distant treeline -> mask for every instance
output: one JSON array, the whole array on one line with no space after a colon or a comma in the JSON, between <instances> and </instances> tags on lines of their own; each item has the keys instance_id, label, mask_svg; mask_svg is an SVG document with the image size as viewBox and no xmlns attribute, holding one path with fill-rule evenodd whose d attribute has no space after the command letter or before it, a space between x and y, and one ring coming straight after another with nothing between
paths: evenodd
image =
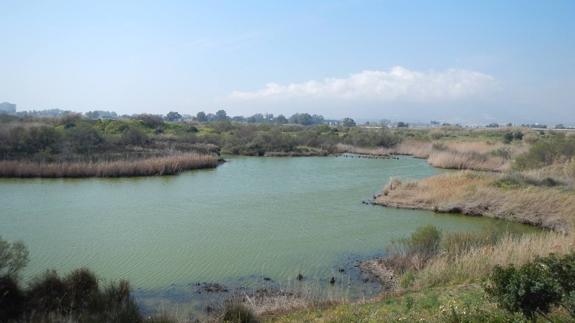
<instances>
[{"instance_id":1,"label":"distant treeline","mask_svg":"<svg viewBox=\"0 0 575 323\"><path fill-rule=\"evenodd\" d=\"M205 122L201 113L197 121L181 121L176 113L169 114L165 117L147 114L134 115L128 118L116 119L93 119L77 114L70 114L56 118L41 118L6 116L0 116L0 160L17 160L24 159L44 162L57 161L93 161L162 156L173 152L220 153L251 155L264 155L269 152L297 155L324 155L334 152L337 144L341 143L365 147L391 147L399 142L401 136L385 128L377 129L366 129L355 127L353 120L347 120L346 125L330 125L322 124L324 117L302 113L289 118L294 122L283 123L282 116L274 117L267 115L269 123L233 121L223 110L217 112L213 117L205 116Z\"/></svg>"},{"instance_id":2,"label":"distant treeline","mask_svg":"<svg viewBox=\"0 0 575 323\"><path fill-rule=\"evenodd\" d=\"M117 119L94 118L78 114L70 114L55 118L41 118L0 115L0 160L25 160L43 162L89 162L142 159L171 155L177 153L222 154L292 156L325 155L340 152L341 145L370 148L390 148L407 139L426 142L457 139L476 140L510 143L524 140L523 134L528 134L525 140L530 143L541 136L536 131L504 128L474 129L447 126L429 129L420 129L403 127L360 127L351 119L347 118L337 123L330 123L320 116L303 113L295 114L288 119L282 116L257 115L244 119L230 118L223 109L213 114L200 113L192 120L186 120L176 112L170 112L165 116L146 114L139 114Z\"/></svg>"}]
</instances>

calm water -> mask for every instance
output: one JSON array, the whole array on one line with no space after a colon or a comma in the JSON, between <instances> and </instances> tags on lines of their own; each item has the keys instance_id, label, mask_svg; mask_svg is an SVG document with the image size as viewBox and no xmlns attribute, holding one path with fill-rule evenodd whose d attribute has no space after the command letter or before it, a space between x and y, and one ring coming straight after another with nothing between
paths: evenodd
<instances>
[{"instance_id":1,"label":"calm water","mask_svg":"<svg viewBox=\"0 0 575 323\"><path fill-rule=\"evenodd\" d=\"M361 204L362 200L370 199L391 177L418 178L439 173L422 160L407 158L396 160L353 159L339 157L318 158L235 158L215 169L188 172L178 176L129 179L19 180L0 180L0 235L8 240L22 239L30 249L31 261L27 270L28 277L52 267L62 272L84 266L94 269L100 276L110 279L126 278L139 289L154 289L200 281L223 281L253 275L267 276L277 281L293 279L299 271L309 276L323 277L331 273L350 257L360 258L379 253L390 240L406 236L419 226L431 223L447 230L478 230L488 225L503 225L493 220L458 216L437 215L430 212L391 209Z\"/></svg>"}]
</instances>

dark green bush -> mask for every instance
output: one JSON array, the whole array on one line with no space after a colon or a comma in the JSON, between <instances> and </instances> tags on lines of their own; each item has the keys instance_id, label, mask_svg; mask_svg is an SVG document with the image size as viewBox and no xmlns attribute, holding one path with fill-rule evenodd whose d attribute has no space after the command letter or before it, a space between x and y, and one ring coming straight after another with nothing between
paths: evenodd
<instances>
[{"instance_id":1,"label":"dark green bush","mask_svg":"<svg viewBox=\"0 0 575 323\"><path fill-rule=\"evenodd\" d=\"M0 236L0 277L9 277L17 279L21 270L28 264L29 258L29 253L27 249L23 243L19 241L14 242L10 242L3 240Z\"/></svg>"},{"instance_id":2,"label":"dark green bush","mask_svg":"<svg viewBox=\"0 0 575 323\"><path fill-rule=\"evenodd\" d=\"M409 239L404 240L404 244L407 246L409 254L417 254L421 256L425 259L429 259L438 253L441 239L441 233L437 227L431 225L427 225L417 229L411 236Z\"/></svg>"},{"instance_id":3,"label":"dark green bush","mask_svg":"<svg viewBox=\"0 0 575 323\"><path fill-rule=\"evenodd\" d=\"M442 233L434 225L427 225L418 228L409 238L393 241L391 245L387 247L387 252L386 261L388 266L401 273L404 273L413 269L420 269L430 259L439 253Z\"/></svg>"},{"instance_id":4,"label":"dark green bush","mask_svg":"<svg viewBox=\"0 0 575 323\"><path fill-rule=\"evenodd\" d=\"M502 307L511 312L522 312L527 318L532 319L538 314L545 316L553 306L560 305L568 309L570 313L574 313L575 271L575 255L571 254L563 257L552 255L545 258L538 258L534 261L517 268L512 265L506 268L496 267L491 274L485 289L488 295Z\"/></svg>"},{"instance_id":5,"label":"dark green bush","mask_svg":"<svg viewBox=\"0 0 575 323\"><path fill-rule=\"evenodd\" d=\"M521 170L526 169L531 169L550 165L556 162L567 160L575 156L575 136L566 136L563 134L553 134L546 138L539 140L531 146L530 150L516 159L514 167Z\"/></svg>"},{"instance_id":6,"label":"dark green bush","mask_svg":"<svg viewBox=\"0 0 575 323\"><path fill-rule=\"evenodd\" d=\"M534 178L530 177L518 172L511 172L504 175L493 183L493 185L503 188L516 188L528 186L553 187L565 184L553 178L548 177L541 179Z\"/></svg>"},{"instance_id":7,"label":"dark green bush","mask_svg":"<svg viewBox=\"0 0 575 323\"><path fill-rule=\"evenodd\" d=\"M47 315L51 313L62 313L66 307L64 304L64 300L67 290L66 286L55 271L51 270L46 272L32 281L26 293L28 301L27 304L27 311L30 310L39 315Z\"/></svg>"},{"instance_id":8,"label":"dark green bush","mask_svg":"<svg viewBox=\"0 0 575 323\"><path fill-rule=\"evenodd\" d=\"M232 303L226 305L224 309L223 318L223 322L236 323L255 323L259 322L256 316L251 309L240 303Z\"/></svg>"},{"instance_id":9,"label":"dark green bush","mask_svg":"<svg viewBox=\"0 0 575 323\"><path fill-rule=\"evenodd\" d=\"M25 307L26 298L18 283L18 281L12 277L4 276L0 278L0 322L5 322L19 319L21 316Z\"/></svg>"},{"instance_id":10,"label":"dark green bush","mask_svg":"<svg viewBox=\"0 0 575 323\"><path fill-rule=\"evenodd\" d=\"M27 288L20 288L18 280L18 272L27 264L28 252L24 245L20 243L10 243L0 239L0 322L20 321L33 322L71 321L76 322L111 322L126 323L141 322L142 318L134 301L131 296L130 288L127 282L112 283L104 289L99 288L98 278L89 270L85 268L74 270L62 279L54 270L48 271L32 280Z\"/></svg>"}]
</instances>

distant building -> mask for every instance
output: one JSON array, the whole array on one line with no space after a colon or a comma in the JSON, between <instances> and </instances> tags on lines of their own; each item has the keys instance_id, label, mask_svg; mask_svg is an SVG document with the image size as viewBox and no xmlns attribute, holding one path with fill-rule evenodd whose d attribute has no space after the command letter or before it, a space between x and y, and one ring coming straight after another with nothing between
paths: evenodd
<instances>
[{"instance_id":1,"label":"distant building","mask_svg":"<svg viewBox=\"0 0 575 323\"><path fill-rule=\"evenodd\" d=\"M0 113L15 114L16 112L16 104L14 104L7 102L2 102L4 103L0 103Z\"/></svg>"}]
</instances>

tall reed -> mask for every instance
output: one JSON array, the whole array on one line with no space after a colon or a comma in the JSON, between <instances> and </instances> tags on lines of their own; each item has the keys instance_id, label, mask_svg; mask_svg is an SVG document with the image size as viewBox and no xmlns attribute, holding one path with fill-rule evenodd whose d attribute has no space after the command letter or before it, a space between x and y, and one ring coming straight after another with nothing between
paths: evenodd
<instances>
[{"instance_id":1,"label":"tall reed","mask_svg":"<svg viewBox=\"0 0 575 323\"><path fill-rule=\"evenodd\" d=\"M98 162L74 162L44 163L25 161L0 161L0 177L32 178L36 177L49 178L59 178L70 177L74 178L85 177L125 177L142 176L165 175L173 175L187 170L207 168L212 168L218 166L218 157L214 155L191 153L182 153L161 157L156 157L144 159L134 160L102 161Z\"/></svg>"}]
</instances>

